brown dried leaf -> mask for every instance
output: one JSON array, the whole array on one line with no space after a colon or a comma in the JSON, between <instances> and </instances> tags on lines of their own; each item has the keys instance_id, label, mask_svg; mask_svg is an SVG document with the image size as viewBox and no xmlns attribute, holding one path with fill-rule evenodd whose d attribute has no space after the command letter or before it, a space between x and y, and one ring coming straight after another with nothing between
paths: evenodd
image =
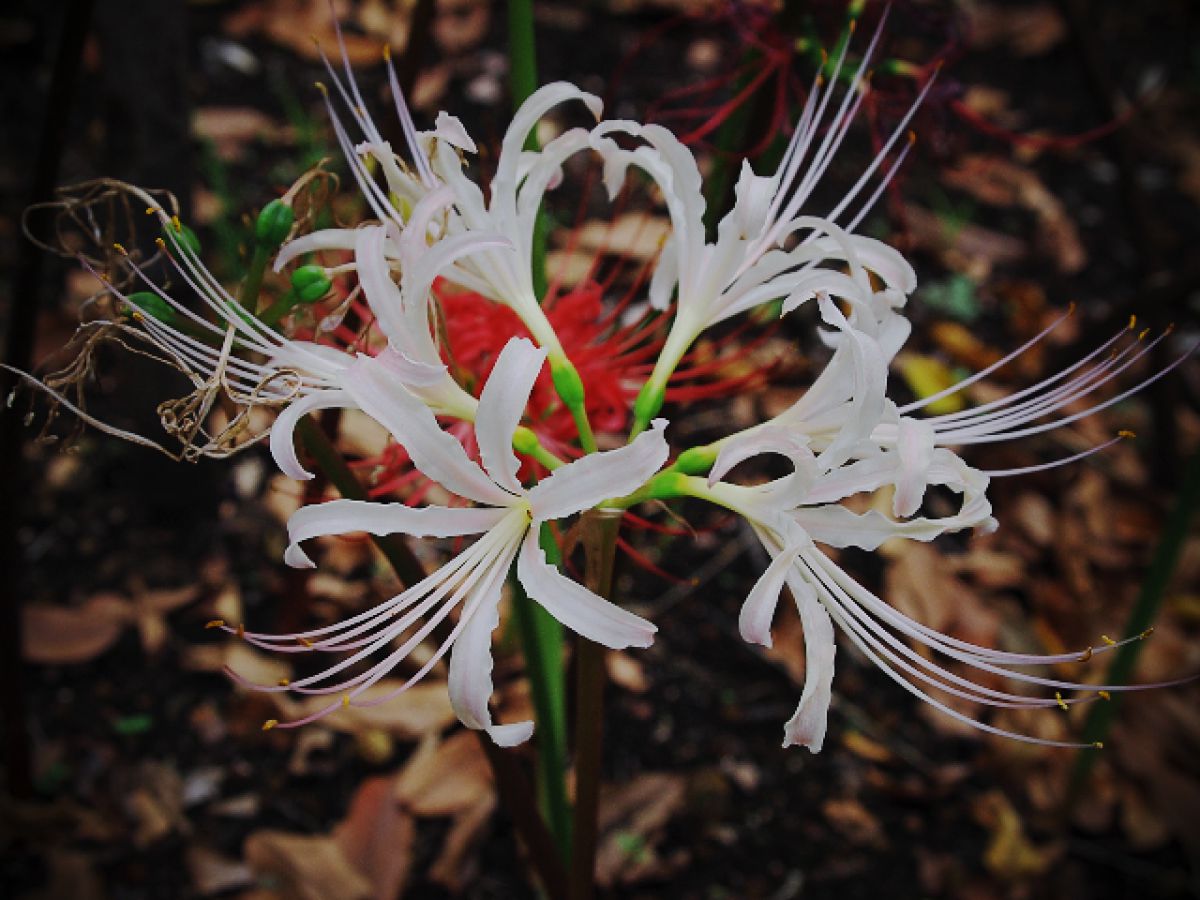
<instances>
[{"instance_id":1,"label":"brown dried leaf","mask_svg":"<svg viewBox=\"0 0 1200 900\"><path fill-rule=\"evenodd\" d=\"M474 853L487 828L496 804L496 796L490 793L477 799L475 804L461 811L454 819L441 848L429 871L431 880L443 886L453 894L458 894L474 878L476 866L474 859Z\"/></svg>"},{"instance_id":2,"label":"brown dried leaf","mask_svg":"<svg viewBox=\"0 0 1200 900\"><path fill-rule=\"evenodd\" d=\"M244 852L247 863L260 874L273 876L283 882L283 896L292 900L374 900L375 894L371 881L351 864L337 841L328 836L306 836L271 830L263 830L252 834L245 841Z\"/></svg>"},{"instance_id":3,"label":"brown dried leaf","mask_svg":"<svg viewBox=\"0 0 1200 900\"><path fill-rule=\"evenodd\" d=\"M668 218L642 213L626 213L612 220L589 220L573 231L573 238L578 249L621 256L647 261L656 257L670 233L671 227Z\"/></svg>"},{"instance_id":4,"label":"brown dried leaf","mask_svg":"<svg viewBox=\"0 0 1200 900\"><path fill-rule=\"evenodd\" d=\"M415 821L396 802L392 788L393 779L387 775L366 780L357 789L345 818L333 829L332 838L347 860L358 870L366 874L372 885L374 900L389 900L401 896L411 870L413 846L416 838Z\"/></svg>"},{"instance_id":5,"label":"brown dried leaf","mask_svg":"<svg viewBox=\"0 0 1200 900\"><path fill-rule=\"evenodd\" d=\"M369 707L348 706L337 710L321 720L325 726L338 731L354 734L369 730L380 730L406 741L441 732L457 719L450 704L445 683L418 684L378 705ZM290 718L308 715L327 707L334 698L326 696L310 696L297 701L285 694L271 694L285 717ZM368 701L390 693L403 683L395 679L385 679L363 692L356 700Z\"/></svg>"},{"instance_id":6,"label":"brown dried leaf","mask_svg":"<svg viewBox=\"0 0 1200 900\"><path fill-rule=\"evenodd\" d=\"M822 804L822 813L836 831L852 844L883 850L888 844L881 823L862 803L854 799L831 799Z\"/></svg>"},{"instance_id":7,"label":"brown dried leaf","mask_svg":"<svg viewBox=\"0 0 1200 900\"><path fill-rule=\"evenodd\" d=\"M215 894L225 893L234 889L247 887L254 882L253 873L245 863L225 856L203 846L193 845L185 853L185 860L192 879L192 885L198 893L205 896Z\"/></svg>"},{"instance_id":8,"label":"brown dried leaf","mask_svg":"<svg viewBox=\"0 0 1200 900\"><path fill-rule=\"evenodd\" d=\"M609 678L616 685L632 693L639 694L645 693L650 687L649 679L641 662L628 653L624 652L612 652L606 655L606 665Z\"/></svg>"},{"instance_id":9,"label":"brown dried leaf","mask_svg":"<svg viewBox=\"0 0 1200 900\"><path fill-rule=\"evenodd\" d=\"M124 598L112 593L101 593L93 596L77 607L64 607L45 605L28 605L22 611L22 655L27 661L40 664L69 664L86 662L100 655L116 642L126 626L134 618L133 605Z\"/></svg>"},{"instance_id":10,"label":"brown dried leaf","mask_svg":"<svg viewBox=\"0 0 1200 900\"><path fill-rule=\"evenodd\" d=\"M475 733L461 729L442 742L433 734L426 737L395 780L394 793L398 802L415 815L425 817L454 815L476 806L482 797L494 795L491 770Z\"/></svg>"}]
</instances>

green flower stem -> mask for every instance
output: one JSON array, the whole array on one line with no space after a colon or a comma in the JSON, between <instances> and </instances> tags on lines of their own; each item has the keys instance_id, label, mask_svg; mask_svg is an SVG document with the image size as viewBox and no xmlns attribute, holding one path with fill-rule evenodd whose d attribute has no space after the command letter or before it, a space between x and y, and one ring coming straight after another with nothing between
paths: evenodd
<instances>
[{"instance_id":1,"label":"green flower stem","mask_svg":"<svg viewBox=\"0 0 1200 900\"><path fill-rule=\"evenodd\" d=\"M561 653L564 639L562 625L539 604L529 598L518 579L513 578L513 610L525 657L536 720L535 740L537 748L537 782L539 803L563 861L570 859L571 833L571 809L566 790L567 740L565 705L565 681ZM561 554L548 525L543 524L539 540L548 560L557 566L561 561Z\"/></svg>"},{"instance_id":2,"label":"green flower stem","mask_svg":"<svg viewBox=\"0 0 1200 900\"><path fill-rule=\"evenodd\" d=\"M1124 632L1126 638L1144 635L1151 629L1160 609L1186 539L1191 521L1200 502L1200 451L1196 451L1185 469L1185 479L1163 531L1137 601L1131 613ZM1115 692L1110 700L1093 703L1086 720L1083 732L1083 741L1101 746L1115 718L1121 694ZM1105 680L1110 684L1127 684L1132 677L1136 662L1145 642L1133 639L1116 650ZM1085 749L1076 758L1068 790L1068 805L1077 800L1096 761L1096 749Z\"/></svg>"},{"instance_id":3,"label":"green flower stem","mask_svg":"<svg viewBox=\"0 0 1200 900\"><path fill-rule=\"evenodd\" d=\"M515 752L497 747L485 733L476 732L491 765L501 799L529 851L530 862L551 900L563 900L566 896L566 874L558 854L560 845L548 830L532 799L532 793ZM311 417L305 417L296 425L300 440L315 464L346 499L366 500L366 492L328 438ZM424 571L403 540L394 536L370 536L405 585L415 584L424 577ZM434 630L433 639L441 643L449 636L450 626L444 621Z\"/></svg>"},{"instance_id":4,"label":"green flower stem","mask_svg":"<svg viewBox=\"0 0 1200 900\"><path fill-rule=\"evenodd\" d=\"M255 314L257 310L258 300L265 271L270 259L272 251L269 247L256 242L248 267L246 277L239 292L238 299L241 306L251 314Z\"/></svg>"},{"instance_id":5,"label":"green flower stem","mask_svg":"<svg viewBox=\"0 0 1200 900\"><path fill-rule=\"evenodd\" d=\"M594 878L598 832L598 807L602 754L605 674L605 653L603 647L580 636L577 640L576 675L575 761L576 793L573 826L573 839L568 890L568 900L591 900L595 892ZM585 551L585 582L588 588L601 597L611 598L617 538L623 512L615 509L592 509L582 515L582 538Z\"/></svg>"}]
</instances>

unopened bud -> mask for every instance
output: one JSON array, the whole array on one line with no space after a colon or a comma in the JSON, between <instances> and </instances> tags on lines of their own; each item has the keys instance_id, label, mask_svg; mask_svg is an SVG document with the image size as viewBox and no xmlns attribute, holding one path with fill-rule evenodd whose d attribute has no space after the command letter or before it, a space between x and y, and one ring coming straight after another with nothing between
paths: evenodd
<instances>
[{"instance_id":1,"label":"unopened bud","mask_svg":"<svg viewBox=\"0 0 1200 900\"><path fill-rule=\"evenodd\" d=\"M560 397L568 408L580 408L584 405L585 391L582 381L575 367L564 357L550 360L552 381Z\"/></svg>"},{"instance_id":2,"label":"unopened bud","mask_svg":"<svg viewBox=\"0 0 1200 900\"><path fill-rule=\"evenodd\" d=\"M514 433L512 440L513 447L517 452L528 455L533 454L539 446L540 442L536 434L530 429L524 426L518 426Z\"/></svg>"},{"instance_id":3,"label":"unopened bud","mask_svg":"<svg viewBox=\"0 0 1200 900\"><path fill-rule=\"evenodd\" d=\"M323 267L318 265L304 265L294 271L291 278L292 286L297 301L301 303L310 304L318 302L331 290L332 284Z\"/></svg>"},{"instance_id":4,"label":"unopened bud","mask_svg":"<svg viewBox=\"0 0 1200 900\"><path fill-rule=\"evenodd\" d=\"M295 219L294 213L291 206L283 200L277 199L268 203L261 211L255 223L255 240L259 245L273 250L280 246L289 234Z\"/></svg>"},{"instance_id":5,"label":"unopened bud","mask_svg":"<svg viewBox=\"0 0 1200 900\"><path fill-rule=\"evenodd\" d=\"M717 452L709 447L695 447L690 448L679 455L674 466L677 471L689 475L703 475L708 473L716 462Z\"/></svg>"}]
</instances>

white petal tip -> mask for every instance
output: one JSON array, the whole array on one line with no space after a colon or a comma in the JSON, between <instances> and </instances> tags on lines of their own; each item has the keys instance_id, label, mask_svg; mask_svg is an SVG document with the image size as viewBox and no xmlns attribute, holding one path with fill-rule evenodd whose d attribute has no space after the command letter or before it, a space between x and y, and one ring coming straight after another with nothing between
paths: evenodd
<instances>
[{"instance_id":1,"label":"white petal tip","mask_svg":"<svg viewBox=\"0 0 1200 900\"><path fill-rule=\"evenodd\" d=\"M284 560L287 565L296 568L305 568L309 569L316 568L316 565L298 545L292 543L286 550L284 556Z\"/></svg>"},{"instance_id":2,"label":"white petal tip","mask_svg":"<svg viewBox=\"0 0 1200 900\"><path fill-rule=\"evenodd\" d=\"M510 747L519 745L529 740L534 730L534 724L531 720L507 725L495 725L486 729L488 734L497 746L504 747Z\"/></svg>"}]
</instances>

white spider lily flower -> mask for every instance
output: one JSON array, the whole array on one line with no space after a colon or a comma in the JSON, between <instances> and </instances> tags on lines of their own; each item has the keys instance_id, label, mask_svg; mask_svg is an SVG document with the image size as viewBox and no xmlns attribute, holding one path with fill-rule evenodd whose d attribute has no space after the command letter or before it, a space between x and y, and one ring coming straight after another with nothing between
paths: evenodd
<instances>
[{"instance_id":1,"label":"white spider lily flower","mask_svg":"<svg viewBox=\"0 0 1200 900\"><path fill-rule=\"evenodd\" d=\"M447 274L449 279L511 308L522 320L538 343L547 349L553 366L563 357L561 345L545 315L534 289L532 261L535 226L544 194L561 180L561 166L569 157L589 147L589 132L580 128L569 129L535 152L522 149L539 120L554 107L573 100L581 101L598 120L603 108L599 98L562 81L538 88L518 109L504 136L486 202L481 187L464 174L461 156L447 141L436 144L432 161L433 173L454 191L454 212L447 224L448 233L483 232L503 235L511 240L512 247L496 247L459 259Z\"/></svg>"},{"instance_id":2,"label":"white spider lily flower","mask_svg":"<svg viewBox=\"0 0 1200 900\"><path fill-rule=\"evenodd\" d=\"M957 710L930 693L930 689L993 707L1048 709L1083 702L1100 692L1129 689L1121 686L1089 684L1031 674L1024 667L1081 662L1117 644L1070 653L1044 655L1001 651L951 637L909 618L857 583L817 546L852 547L873 550L890 537L929 541L942 534L973 527L987 529L994 527L986 497L987 476L970 468L948 450L937 448L926 479L961 493L963 500L958 514L941 518L893 519L877 511L855 515L838 502L852 494L876 489L892 481L896 464L884 452L823 476L817 472L811 451L789 430L775 429L759 432L757 449L745 445L721 460L708 480L683 478L680 491L718 503L745 517L772 560L749 594L739 617L739 630L746 641L770 647L772 622L783 586L787 585L797 605L806 641L806 676L800 704L785 727L784 746L802 745L818 753L825 738L835 655L834 625L869 659L906 690L950 716L977 729L1023 741L1060 746L1087 746L1068 742L1050 741L1002 729ZM736 464L756 451L788 455L797 468L793 474L762 486L741 486L717 480ZM1035 696L989 687L948 668L944 661L960 664L987 677L997 675L1051 692L1053 696ZM927 652L919 654L908 642L919 644Z\"/></svg>"},{"instance_id":3,"label":"white spider lily flower","mask_svg":"<svg viewBox=\"0 0 1200 900\"><path fill-rule=\"evenodd\" d=\"M259 647L284 652L325 652L345 657L323 671L275 689L338 697L318 713L285 725L301 725L346 705L375 705L412 685L449 651L449 688L452 705L464 725L487 731L499 745L519 744L530 736L533 723L494 725L487 706L492 690L490 637L498 622L502 583L515 559L517 576L528 594L568 628L609 648L650 646L656 627L572 581L548 564L538 542L541 523L575 514L640 487L660 469L668 456L664 420L624 448L588 455L559 468L534 487L524 488L517 478L519 464L511 442L547 353L527 340L514 338L505 346L483 390L474 424L483 466L472 461L458 441L439 427L432 413L418 398L395 386L387 362L362 356L345 375L346 390L363 410L387 427L425 475L476 506L459 508L337 500L300 509L288 523L290 542L285 558L292 566L312 566L299 543L313 537L358 531L444 537L480 534L479 540L421 582L375 608L336 625L297 634L273 635L246 633L245 638ZM388 696L358 699L435 630L457 606L461 612L449 635L419 670ZM355 674L341 674L381 657Z\"/></svg>"},{"instance_id":4,"label":"white spider lily flower","mask_svg":"<svg viewBox=\"0 0 1200 900\"><path fill-rule=\"evenodd\" d=\"M800 213L838 150L866 94L865 72L880 35L877 31L830 122L825 120L849 42L845 43L827 83L818 75L779 168L770 176L757 176L745 161L737 184L735 206L719 223L715 242L705 242L703 219L705 209L700 172L691 152L665 128L625 121L605 122L592 131L592 144L605 159L605 181L611 196L621 187L631 163L646 171L661 187L673 226L650 286L651 304L664 309L675 291L678 304L667 343L639 400L638 419L642 424L660 408L667 379L696 337L710 326L768 301L782 300L785 314L812 297L829 296L854 301L853 326L878 341L889 360L908 337L909 323L898 313L917 284L914 271L901 254L879 241L853 233L906 156L912 142L905 145L866 200L843 227L838 220L866 188L900 139L932 83L927 85L862 175L825 218ZM620 132L643 142L633 150L622 149L609 135ZM877 291L871 278L883 283Z\"/></svg>"}]
</instances>

